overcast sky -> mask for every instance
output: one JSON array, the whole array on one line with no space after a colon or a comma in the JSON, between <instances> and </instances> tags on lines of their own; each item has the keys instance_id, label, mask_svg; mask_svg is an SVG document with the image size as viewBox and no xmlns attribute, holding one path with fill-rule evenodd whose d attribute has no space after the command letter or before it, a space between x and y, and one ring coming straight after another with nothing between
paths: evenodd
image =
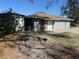
<instances>
[{"instance_id":1,"label":"overcast sky","mask_svg":"<svg viewBox=\"0 0 79 59\"><path fill-rule=\"evenodd\" d=\"M61 15L61 11L60 10L62 3L62 1L60 1L57 5L57 3L52 7L51 7L47 10L45 7L47 3L47 1L46 0L42 1L44 0L38 0L34 3L33 4L28 0L0 0L0 12L4 11L10 8L12 8L14 12L15 11L17 13L23 14L26 15L33 14L37 12L44 12L50 14L57 15ZM46 1L46 2L45 3L45 1Z\"/></svg>"}]
</instances>

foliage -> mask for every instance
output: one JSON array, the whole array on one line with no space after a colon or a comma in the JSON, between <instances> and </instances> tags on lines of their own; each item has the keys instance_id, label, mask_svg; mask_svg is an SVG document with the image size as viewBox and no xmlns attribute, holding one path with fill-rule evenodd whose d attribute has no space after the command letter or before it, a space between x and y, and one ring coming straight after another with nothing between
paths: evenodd
<instances>
[{"instance_id":1,"label":"foliage","mask_svg":"<svg viewBox=\"0 0 79 59\"><path fill-rule=\"evenodd\" d=\"M18 24L15 20L14 16L10 14L12 14L12 9L10 9L10 10L1 14L0 15L0 36L2 36L15 32L15 28L17 25Z\"/></svg>"},{"instance_id":2,"label":"foliage","mask_svg":"<svg viewBox=\"0 0 79 59\"><path fill-rule=\"evenodd\" d=\"M61 12L62 10L62 15L66 15L70 18L74 19L74 23L78 23L79 15L79 0L65 0L66 4L65 2L63 6L62 7L62 8Z\"/></svg>"},{"instance_id":3,"label":"foliage","mask_svg":"<svg viewBox=\"0 0 79 59\"><path fill-rule=\"evenodd\" d=\"M46 7L47 10L49 7L55 6L53 5L55 4L60 0L42 0L43 3L44 1L46 4L45 8ZM37 0L28 0L32 3L35 3L36 1ZM41 0L39 0L37 1L41 1Z\"/></svg>"}]
</instances>

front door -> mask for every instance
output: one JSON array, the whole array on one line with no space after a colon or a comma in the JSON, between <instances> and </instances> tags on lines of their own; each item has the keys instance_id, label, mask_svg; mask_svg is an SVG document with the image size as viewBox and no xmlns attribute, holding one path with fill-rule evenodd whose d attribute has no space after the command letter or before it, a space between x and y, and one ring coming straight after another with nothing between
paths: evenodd
<instances>
[{"instance_id":1,"label":"front door","mask_svg":"<svg viewBox=\"0 0 79 59\"><path fill-rule=\"evenodd\" d=\"M40 31L44 31L45 29L45 20L41 20L40 23Z\"/></svg>"}]
</instances>

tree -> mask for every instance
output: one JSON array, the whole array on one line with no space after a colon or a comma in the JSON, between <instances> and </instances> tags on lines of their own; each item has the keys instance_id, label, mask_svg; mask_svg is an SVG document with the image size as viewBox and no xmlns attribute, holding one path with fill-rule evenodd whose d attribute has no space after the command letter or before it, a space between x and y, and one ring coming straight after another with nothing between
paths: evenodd
<instances>
[{"instance_id":1,"label":"tree","mask_svg":"<svg viewBox=\"0 0 79 59\"><path fill-rule=\"evenodd\" d=\"M62 11L62 15L65 15L72 19L74 19L74 23L73 21L74 24L79 24L79 0L64 0L67 2L62 6L62 10L60 11Z\"/></svg>"},{"instance_id":2,"label":"tree","mask_svg":"<svg viewBox=\"0 0 79 59\"><path fill-rule=\"evenodd\" d=\"M17 25L17 21L16 23L14 16L12 14L12 9L9 10L5 12L0 14L0 36L2 36L15 32L15 29Z\"/></svg>"},{"instance_id":3,"label":"tree","mask_svg":"<svg viewBox=\"0 0 79 59\"><path fill-rule=\"evenodd\" d=\"M60 0L44 0L47 4L46 7L47 10L48 8L53 6L55 3L56 1L56 3ZM30 0L31 3L37 2L34 0ZM39 1L40 1L41 0L39 0ZM42 0L42 1L43 1L43 0Z\"/></svg>"}]
</instances>

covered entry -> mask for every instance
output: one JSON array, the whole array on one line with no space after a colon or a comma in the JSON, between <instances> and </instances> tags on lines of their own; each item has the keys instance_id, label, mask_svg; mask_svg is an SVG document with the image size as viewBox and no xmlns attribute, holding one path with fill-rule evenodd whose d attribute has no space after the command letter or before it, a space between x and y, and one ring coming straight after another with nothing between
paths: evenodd
<instances>
[{"instance_id":1,"label":"covered entry","mask_svg":"<svg viewBox=\"0 0 79 59\"><path fill-rule=\"evenodd\" d=\"M34 28L34 22L32 18L25 18L25 30L33 30Z\"/></svg>"},{"instance_id":2,"label":"covered entry","mask_svg":"<svg viewBox=\"0 0 79 59\"><path fill-rule=\"evenodd\" d=\"M45 20L44 20L38 19L40 20L35 20L34 23L34 31L44 31L45 29Z\"/></svg>"}]
</instances>

